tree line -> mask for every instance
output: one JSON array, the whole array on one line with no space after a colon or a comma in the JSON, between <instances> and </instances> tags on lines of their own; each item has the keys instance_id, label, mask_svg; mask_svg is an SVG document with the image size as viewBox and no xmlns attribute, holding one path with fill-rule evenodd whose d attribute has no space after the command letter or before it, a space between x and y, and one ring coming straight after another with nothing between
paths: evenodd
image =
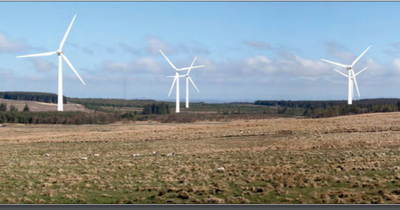
<instances>
[{"instance_id":1,"label":"tree line","mask_svg":"<svg viewBox=\"0 0 400 210\"><path fill-rule=\"evenodd\" d=\"M359 114L367 113L386 112L396 112L400 110L400 99L365 99L353 101L353 105L348 105L347 101L343 100L331 101L257 101L254 103L255 105L276 106L278 107L278 114L295 115L302 115L302 116L315 118L332 117L344 115ZM303 108L304 112L295 111Z\"/></svg>"},{"instance_id":2,"label":"tree line","mask_svg":"<svg viewBox=\"0 0 400 210\"><path fill-rule=\"evenodd\" d=\"M119 114L101 113L95 113L73 112L0 112L0 123L15 123L38 124L98 124L107 124L116 122L122 118Z\"/></svg>"},{"instance_id":3,"label":"tree line","mask_svg":"<svg viewBox=\"0 0 400 210\"><path fill-rule=\"evenodd\" d=\"M27 103L21 112L14 105L10 105L8 109L7 103L3 102L4 103L0 103L0 123L15 123L38 124L107 124L116 122L126 117L115 113L113 114L109 113L93 112L95 113L73 112L31 112Z\"/></svg>"},{"instance_id":4,"label":"tree line","mask_svg":"<svg viewBox=\"0 0 400 210\"><path fill-rule=\"evenodd\" d=\"M4 102L0 104L0 123L15 123L38 124L105 124L114 123L121 120L126 121L140 121L154 119L154 115L167 115L171 112L168 104L164 103L157 103L147 104L143 106L143 112L132 112L116 113L118 112L111 113L101 112L95 111L94 113L74 112L29 112L29 106L26 104L23 110L19 111L14 105L6 106L8 105Z\"/></svg>"},{"instance_id":5,"label":"tree line","mask_svg":"<svg viewBox=\"0 0 400 210\"><path fill-rule=\"evenodd\" d=\"M400 102L396 103L398 104L366 104L346 106L347 105L338 105L325 108L308 108L304 111L303 116L315 118L333 117L338 116L344 115L361 114L369 113L386 112L396 112L400 110Z\"/></svg>"},{"instance_id":6,"label":"tree line","mask_svg":"<svg viewBox=\"0 0 400 210\"><path fill-rule=\"evenodd\" d=\"M20 100L35 101L49 103L56 103L58 102L58 98L57 94L50 93L34 92L0 92L0 98L14 100ZM63 96L63 103L66 104L68 99L66 98L68 97Z\"/></svg>"},{"instance_id":7,"label":"tree line","mask_svg":"<svg viewBox=\"0 0 400 210\"><path fill-rule=\"evenodd\" d=\"M301 100L297 101L285 100L258 100L253 103L256 105L275 106L293 108L291 109L298 108L328 108L334 106L341 106L345 105L348 106L347 104L347 100L329 100L323 101ZM379 105L377 106L386 105L397 105L397 104L400 100L400 99L392 98L386 99L380 98L376 98L378 99L369 99L355 100L353 101L353 105L366 107L364 106Z\"/></svg>"},{"instance_id":8,"label":"tree line","mask_svg":"<svg viewBox=\"0 0 400 210\"><path fill-rule=\"evenodd\" d=\"M147 104L143 106L143 109L142 114L146 115L153 114L170 114L170 109L168 104L163 102L161 103L157 103Z\"/></svg>"},{"instance_id":9,"label":"tree line","mask_svg":"<svg viewBox=\"0 0 400 210\"><path fill-rule=\"evenodd\" d=\"M69 98L69 101L73 103L77 103L82 105L89 109L91 109L99 111L110 112L110 110L108 109L104 109L101 107L111 107L116 108L131 107L135 107L140 108L150 103L154 103L156 101L154 100L144 100L134 99L130 100L118 99L93 98Z\"/></svg>"},{"instance_id":10,"label":"tree line","mask_svg":"<svg viewBox=\"0 0 400 210\"><path fill-rule=\"evenodd\" d=\"M0 104L0 112L4 112L8 111L7 107L7 103L4 102ZM18 108L16 106L12 105L10 105L9 111L12 112L18 112ZM29 112L30 110L28 104L26 104L23 109L24 112Z\"/></svg>"}]
</instances>

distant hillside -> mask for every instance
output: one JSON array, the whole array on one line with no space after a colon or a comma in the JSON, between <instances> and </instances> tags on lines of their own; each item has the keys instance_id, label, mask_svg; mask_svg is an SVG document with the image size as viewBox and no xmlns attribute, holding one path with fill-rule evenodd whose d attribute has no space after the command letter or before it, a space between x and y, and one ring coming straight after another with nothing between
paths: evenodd
<instances>
[{"instance_id":1,"label":"distant hillside","mask_svg":"<svg viewBox=\"0 0 400 210\"><path fill-rule=\"evenodd\" d=\"M396 98L378 98L374 99L370 99L354 100L352 105L348 105L346 100L341 100L319 101L286 101L282 100L278 101L268 100L261 100L255 101L254 105L260 105L270 107L278 107L278 114L299 115L294 113L294 110L297 110L297 113L303 111L302 115L305 117L314 117L318 118L325 117L333 117L343 115L360 114L382 112L395 112L400 111L400 99Z\"/></svg>"},{"instance_id":2,"label":"distant hillside","mask_svg":"<svg viewBox=\"0 0 400 210\"><path fill-rule=\"evenodd\" d=\"M149 100L133 99L129 100L119 99L115 99L95 98L68 98L69 102L80 104L81 104L87 108L99 111L111 112L115 112L117 108L118 109L126 108L122 110L129 111L139 111L141 112L144 106L148 104L154 103L157 101L153 100Z\"/></svg>"},{"instance_id":3,"label":"distant hillside","mask_svg":"<svg viewBox=\"0 0 400 210\"><path fill-rule=\"evenodd\" d=\"M0 104L2 103L6 103L7 105L7 109L9 110L11 105L15 106L18 110L18 111L22 111L26 104L28 104L28 106L31 112L40 112L53 111L57 111L57 103L48 103L33 101L21 100L17 100L1 99L0 97ZM93 110L88 109L82 105L68 102L68 103L63 105L64 107L64 111L77 111L90 113Z\"/></svg>"}]
</instances>

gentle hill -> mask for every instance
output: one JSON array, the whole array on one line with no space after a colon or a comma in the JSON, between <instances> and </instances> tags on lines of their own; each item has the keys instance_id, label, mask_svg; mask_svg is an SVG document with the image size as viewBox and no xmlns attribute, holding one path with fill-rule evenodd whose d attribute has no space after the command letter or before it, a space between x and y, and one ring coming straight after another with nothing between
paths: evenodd
<instances>
[{"instance_id":1,"label":"gentle hill","mask_svg":"<svg viewBox=\"0 0 400 210\"><path fill-rule=\"evenodd\" d=\"M24 108L27 103L31 112L38 112L53 111L57 111L57 104L55 103L47 103L34 101L18 100L14 100L4 99L0 98L0 103L6 103L7 105L7 110L9 110L11 105L17 107L18 111L22 111ZM64 111L76 111L85 112L89 113L93 111L83 106L84 105L69 102L66 104L64 104Z\"/></svg>"},{"instance_id":2,"label":"gentle hill","mask_svg":"<svg viewBox=\"0 0 400 210\"><path fill-rule=\"evenodd\" d=\"M133 99L127 100L123 99L101 98L68 98L68 101L74 103L80 104L89 109L93 110L113 113L116 112L131 112L135 111L138 112L142 112L143 108L144 105L151 104L156 102L155 100L137 99Z\"/></svg>"}]
</instances>

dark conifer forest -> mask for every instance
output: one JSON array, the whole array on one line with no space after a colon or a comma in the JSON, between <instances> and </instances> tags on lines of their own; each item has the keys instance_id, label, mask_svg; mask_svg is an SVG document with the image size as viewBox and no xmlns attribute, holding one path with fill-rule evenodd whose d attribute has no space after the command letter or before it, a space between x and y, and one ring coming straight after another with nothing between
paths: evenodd
<instances>
[{"instance_id":1,"label":"dark conifer forest","mask_svg":"<svg viewBox=\"0 0 400 210\"><path fill-rule=\"evenodd\" d=\"M57 103L58 101L58 99L57 94L50 93L32 92L0 92L0 98L14 100L21 100L34 101L50 103ZM63 99L63 103L66 104L67 102L67 97L64 96Z\"/></svg>"}]
</instances>

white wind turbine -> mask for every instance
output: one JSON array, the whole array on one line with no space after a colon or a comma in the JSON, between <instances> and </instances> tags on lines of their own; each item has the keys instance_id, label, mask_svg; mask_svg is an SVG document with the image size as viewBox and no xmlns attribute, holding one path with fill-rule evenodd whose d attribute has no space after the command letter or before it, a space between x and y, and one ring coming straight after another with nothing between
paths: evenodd
<instances>
[{"instance_id":1,"label":"white wind turbine","mask_svg":"<svg viewBox=\"0 0 400 210\"><path fill-rule=\"evenodd\" d=\"M346 68L348 71L348 75L345 74L335 69L334 70L348 78L348 104L350 105L352 104L352 100L354 96L353 83L353 79L357 90L358 95L360 98L360 95L356 79L356 76L362 72L367 69L367 67L360 71L356 74L354 72L353 67L364 54L368 51L371 46L369 46L366 50L353 61L351 65L347 65L338 63L331 61L323 59L320 60L339 66Z\"/></svg>"},{"instance_id":2,"label":"white wind turbine","mask_svg":"<svg viewBox=\"0 0 400 210\"><path fill-rule=\"evenodd\" d=\"M163 56L168 62L171 66L176 71L175 76L171 76L174 77L173 83L172 83L170 91L168 95L169 97L171 93L174 85L176 81L176 113L179 113L180 111L180 107L179 90L179 76L180 78L179 72L185 70L190 70L190 69L203 67L205 65L197 66L193 66L194 62L194 60L190 67L181 68L179 69L172 64L172 63L161 50L159 50L160 52Z\"/></svg>"},{"instance_id":3,"label":"white wind turbine","mask_svg":"<svg viewBox=\"0 0 400 210\"><path fill-rule=\"evenodd\" d=\"M181 75L178 77L186 77L186 108L189 108L189 79L190 81L193 85L197 91L198 93L199 91L192 79L189 75L194 63L196 59L196 57L195 57L186 75ZM170 77L176 77L174 76L167 76ZM198 67L203 67L204 65L200 66Z\"/></svg>"},{"instance_id":4,"label":"white wind turbine","mask_svg":"<svg viewBox=\"0 0 400 210\"><path fill-rule=\"evenodd\" d=\"M62 81L63 83L62 76L62 59L66 60L65 61L77 76L85 86L84 82L77 72L68 59L64 54L62 50L64 44L71 28L74 21L76 17L76 15L75 15L72 20L67 31L64 36L61 42L58 50L51 52L42 53L29 55L17 56L17 58L31 57L48 56L56 54L58 55L59 64L58 67L59 67L58 74L58 106L57 110L59 111L63 111L63 86Z\"/></svg>"}]
</instances>

